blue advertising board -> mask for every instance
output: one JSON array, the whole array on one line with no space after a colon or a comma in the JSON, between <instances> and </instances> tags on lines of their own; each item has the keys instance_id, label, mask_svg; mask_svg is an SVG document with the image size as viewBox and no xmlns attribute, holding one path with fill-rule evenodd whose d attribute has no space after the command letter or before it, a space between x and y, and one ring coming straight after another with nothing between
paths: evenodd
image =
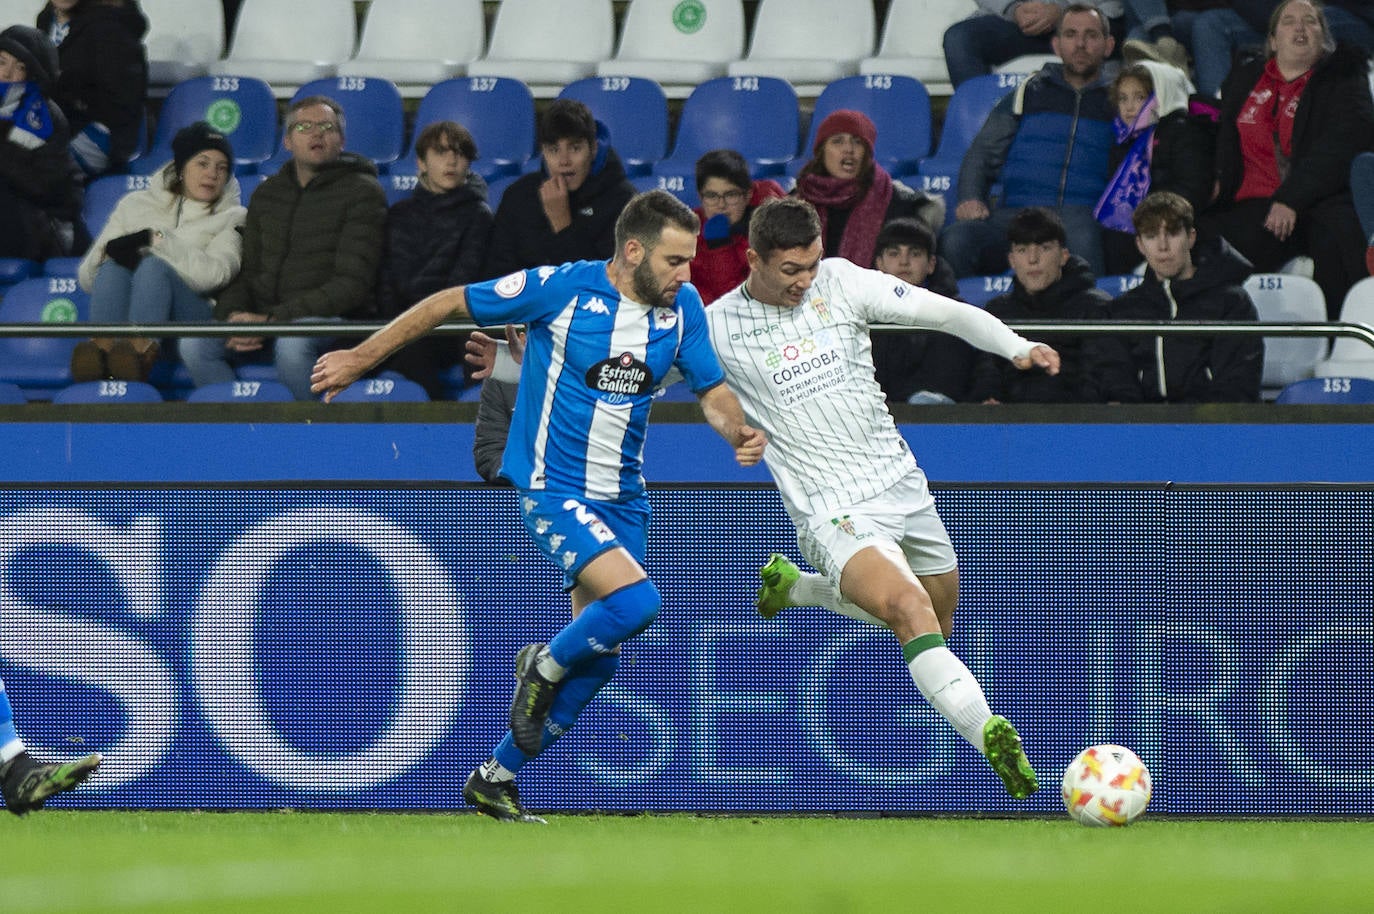
<instances>
[{"instance_id":1,"label":"blue advertising board","mask_svg":"<svg viewBox=\"0 0 1374 914\"><path fill-rule=\"evenodd\" d=\"M655 489L648 566L666 601L655 626L625 646L621 671L570 733L524 771L521 794L535 810L1059 813L1058 774L1084 745L1112 740L1135 748L1156 775L1152 814L1374 815L1374 712L1366 694L1374 656L1374 494L1365 486L937 486L936 499L961 556L962 598L952 645L983 683L994 709L1016 720L1045 788L1027 802L1011 801L978 755L922 702L889 632L806 607L764 622L752 610L758 567L773 550L799 556L776 492L765 487ZM555 633L568 613L558 573L528 542L509 490L429 486L179 487L13 487L0 491L0 666L23 738L48 757L100 750L108 760L91 784L55 803L83 807L457 809L461 782L503 733L517 649Z\"/></svg>"}]
</instances>

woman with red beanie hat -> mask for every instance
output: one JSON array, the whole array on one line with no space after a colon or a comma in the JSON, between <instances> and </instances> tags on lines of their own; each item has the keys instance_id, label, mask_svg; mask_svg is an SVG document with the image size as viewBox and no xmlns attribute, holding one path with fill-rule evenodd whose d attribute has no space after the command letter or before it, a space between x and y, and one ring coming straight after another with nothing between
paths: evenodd
<instances>
[{"instance_id":1,"label":"woman with red beanie hat","mask_svg":"<svg viewBox=\"0 0 1374 914\"><path fill-rule=\"evenodd\" d=\"M877 132L874 123L860 111L841 109L826 116L817 130L811 159L800 173L794 194L812 203L820 216L825 257L840 256L864 268L873 267L877 234L888 220L903 217L920 219L936 232L944 223L944 200L912 189L896 180L873 158Z\"/></svg>"}]
</instances>

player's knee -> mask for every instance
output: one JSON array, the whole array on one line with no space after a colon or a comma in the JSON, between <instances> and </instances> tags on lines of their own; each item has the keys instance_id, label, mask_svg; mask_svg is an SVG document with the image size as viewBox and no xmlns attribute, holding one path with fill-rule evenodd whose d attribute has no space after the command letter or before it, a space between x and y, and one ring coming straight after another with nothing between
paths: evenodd
<instances>
[{"instance_id":1,"label":"player's knee","mask_svg":"<svg viewBox=\"0 0 1374 914\"><path fill-rule=\"evenodd\" d=\"M653 582L646 578L602 598L602 602L610 613L619 621L624 633L620 640L625 640L645 630L655 620L662 604L661 596Z\"/></svg>"}]
</instances>

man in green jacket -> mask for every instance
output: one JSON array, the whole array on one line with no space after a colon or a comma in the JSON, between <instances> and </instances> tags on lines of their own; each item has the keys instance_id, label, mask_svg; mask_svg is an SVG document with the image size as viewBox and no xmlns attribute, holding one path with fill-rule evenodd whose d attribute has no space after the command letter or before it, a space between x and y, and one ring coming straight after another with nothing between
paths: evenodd
<instances>
[{"instance_id":1,"label":"man in green jacket","mask_svg":"<svg viewBox=\"0 0 1374 914\"><path fill-rule=\"evenodd\" d=\"M287 113L284 146L293 156L276 174L262 183L251 198L244 228L243 268L220 295L214 311L217 319L237 323L340 320L367 317L372 308L386 220L386 201L373 164L363 156L343 152L345 122L342 108L330 98L312 95L293 104ZM183 339L180 354L197 386L235 380L235 362L273 359L279 379L301 400L315 399L310 390L310 373L319 354L332 343L331 337L200 337Z\"/></svg>"}]
</instances>

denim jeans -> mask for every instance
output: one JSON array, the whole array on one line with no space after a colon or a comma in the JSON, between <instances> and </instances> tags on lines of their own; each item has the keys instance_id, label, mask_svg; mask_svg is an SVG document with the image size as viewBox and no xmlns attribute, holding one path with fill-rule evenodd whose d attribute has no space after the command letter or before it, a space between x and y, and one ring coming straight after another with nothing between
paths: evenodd
<instances>
[{"instance_id":1,"label":"denim jeans","mask_svg":"<svg viewBox=\"0 0 1374 914\"><path fill-rule=\"evenodd\" d=\"M981 275L996 275L1007 270L1007 227L1018 208L1000 207L993 210L989 219L959 221L947 226L940 235L938 246L939 256L948 263L958 278ZM1066 206L1055 209L1064 224L1070 253L1083 257L1096 277L1104 275L1104 258L1101 227L1092 214L1092 206Z\"/></svg>"},{"instance_id":2,"label":"denim jeans","mask_svg":"<svg viewBox=\"0 0 1374 914\"><path fill-rule=\"evenodd\" d=\"M1237 49L1248 46L1261 46L1264 42L1264 36L1252 29L1238 13L1231 9L1210 9L1200 13L1192 25L1192 50L1198 90L1204 96L1215 97L1231 68L1233 54Z\"/></svg>"},{"instance_id":3,"label":"denim jeans","mask_svg":"<svg viewBox=\"0 0 1374 914\"><path fill-rule=\"evenodd\" d=\"M952 85L956 88L963 82L976 76L991 73L994 67L1022 55L1053 53L1050 35L1026 37L1015 23L995 15L977 15L954 23L944 32L943 45L947 67Z\"/></svg>"},{"instance_id":4,"label":"denim jeans","mask_svg":"<svg viewBox=\"0 0 1374 914\"><path fill-rule=\"evenodd\" d=\"M98 269L91 291L91 320L98 323L115 323L204 322L212 319L212 308L210 302L190 289L171 265L156 256L147 255L133 271L107 259Z\"/></svg>"},{"instance_id":5,"label":"denim jeans","mask_svg":"<svg viewBox=\"0 0 1374 914\"><path fill-rule=\"evenodd\" d=\"M297 400L313 400L318 398L310 391L310 375L319 356L336 342L333 337L288 337L266 338L263 350L250 353L235 353L227 350L225 337L188 337L179 342L179 353L196 387L238 379L234 365L246 362L273 362L280 381L288 387ZM252 336L254 324L242 324L245 336ZM323 318L307 318L311 322L319 322Z\"/></svg>"}]
</instances>

